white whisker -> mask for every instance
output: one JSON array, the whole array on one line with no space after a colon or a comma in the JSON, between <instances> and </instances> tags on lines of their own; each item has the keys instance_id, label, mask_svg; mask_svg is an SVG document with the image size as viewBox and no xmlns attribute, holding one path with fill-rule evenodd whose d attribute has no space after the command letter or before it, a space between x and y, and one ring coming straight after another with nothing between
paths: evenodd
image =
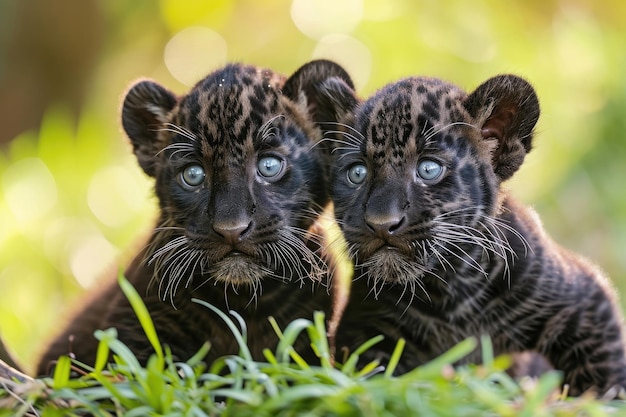
<instances>
[{"instance_id":1,"label":"white whisker","mask_svg":"<svg viewBox=\"0 0 626 417\"><path fill-rule=\"evenodd\" d=\"M279 119L285 119L285 115L280 114L273 117L268 120L258 129L257 134L257 140L263 143L268 141L272 138L276 137L280 131L279 126L274 126L274 122Z\"/></svg>"},{"instance_id":2,"label":"white whisker","mask_svg":"<svg viewBox=\"0 0 626 417\"><path fill-rule=\"evenodd\" d=\"M438 128L435 126L431 127L428 132L424 138L424 143L429 144L432 138L444 130L454 126L462 125L470 127L474 129L478 129L477 127L471 124L464 122L455 122L444 125L440 128L436 129Z\"/></svg>"},{"instance_id":3,"label":"white whisker","mask_svg":"<svg viewBox=\"0 0 626 417\"><path fill-rule=\"evenodd\" d=\"M159 131L166 131L177 134L190 140L195 142L197 139L195 135L184 127L170 123L165 123L166 128L161 128L156 130Z\"/></svg>"}]
</instances>

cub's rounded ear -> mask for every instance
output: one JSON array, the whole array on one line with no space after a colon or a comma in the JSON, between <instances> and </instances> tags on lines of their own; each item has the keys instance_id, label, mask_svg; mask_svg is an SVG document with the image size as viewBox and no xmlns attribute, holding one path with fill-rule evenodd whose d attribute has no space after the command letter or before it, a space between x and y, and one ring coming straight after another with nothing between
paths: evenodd
<instances>
[{"instance_id":1,"label":"cub's rounded ear","mask_svg":"<svg viewBox=\"0 0 626 417\"><path fill-rule=\"evenodd\" d=\"M304 105L312 119L316 122L322 124L322 128L335 128L333 122L337 122L354 109L358 103L352 80L346 70L336 63L328 60L314 60L300 67L292 76L288 78L283 87L283 94L296 103Z\"/></svg>"},{"instance_id":2,"label":"cub's rounded ear","mask_svg":"<svg viewBox=\"0 0 626 417\"><path fill-rule=\"evenodd\" d=\"M176 96L168 90L153 81L145 80L137 83L132 86L125 97L122 108L122 125L133 146L133 150L138 160L139 164L146 173L151 176L155 176L155 156L164 146L160 141L159 131L168 120L169 114L178 102Z\"/></svg>"},{"instance_id":3,"label":"cub's rounded ear","mask_svg":"<svg viewBox=\"0 0 626 417\"><path fill-rule=\"evenodd\" d=\"M487 80L465 99L464 106L480 127L482 138L487 141L492 141L494 172L503 180L510 178L519 168L523 162L526 154L531 150L533 130L540 114L539 102L534 89L527 81L514 75L500 75Z\"/></svg>"}]
</instances>

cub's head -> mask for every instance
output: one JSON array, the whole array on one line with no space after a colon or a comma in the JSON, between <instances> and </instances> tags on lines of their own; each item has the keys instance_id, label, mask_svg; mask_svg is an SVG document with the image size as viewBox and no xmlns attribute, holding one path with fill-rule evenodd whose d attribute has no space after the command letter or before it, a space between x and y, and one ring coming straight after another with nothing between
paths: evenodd
<instances>
[{"instance_id":1,"label":"cub's head","mask_svg":"<svg viewBox=\"0 0 626 417\"><path fill-rule=\"evenodd\" d=\"M300 68L289 80L269 70L243 65L229 65L208 75L185 95L178 97L153 81L141 81L131 87L123 103L122 122L140 165L147 174L155 178L160 208L160 222L153 235L146 262L154 267L154 278L159 283L162 296L173 297L177 289L184 287L194 288L206 283L237 287L245 284L256 290L264 278L288 280L318 277L320 261L315 252L315 236L307 231L329 199L325 186L327 157L320 143L322 133L317 123L326 116L322 108L317 107L311 93L317 83L336 77L351 85L349 77L341 67L329 61L314 61Z\"/></svg>"},{"instance_id":2,"label":"cub's head","mask_svg":"<svg viewBox=\"0 0 626 417\"><path fill-rule=\"evenodd\" d=\"M472 259L483 252L502 257L511 251L504 232L507 226L496 218L500 208L500 183L513 175L531 148L532 132L539 115L539 105L534 90L526 81L510 74L489 79L470 94L441 80L426 78L410 78L386 86L362 103L358 103L349 86L337 83L326 96L344 97L334 102L346 105L335 109L344 131L335 135L332 189L336 217L348 243L350 254L364 275L373 282L375 291L385 282L409 285L412 290L440 281L444 271L455 271L458 265L480 272L481 267Z\"/></svg>"}]
</instances>

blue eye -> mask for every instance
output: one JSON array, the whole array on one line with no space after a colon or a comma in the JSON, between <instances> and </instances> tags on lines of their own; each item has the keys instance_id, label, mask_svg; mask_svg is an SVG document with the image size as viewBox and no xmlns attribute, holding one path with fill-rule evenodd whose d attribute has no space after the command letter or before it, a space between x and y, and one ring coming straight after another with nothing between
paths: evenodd
<instances>
[{"instance_id":1,"label":"blue eye","mask_svg":"<svg viewBox=\"0 0 626 417\"><path fill-rule=\"evenodd\" d=\"M184 169L180 175L183 184L189 188L194 188L202 184L204 180L205 176L205 172L203 168L199 165L189 165Z\"/></svg>"},{"instance_id":2,"label":"blue eye","mask_svg":"<svg viewBox=\"0 0 626 417\"><path fill-rule=\"evenodd\" d=\"M363 164L354 164L348 169L347 173L347 177L350 183L355 184L353 185L358 185L364 182L367 176L367 167Z\"/></svg>"},{"instance_id":3,"label":"blue eye","mask_svg":"<svg viewBox=\"0 0 626 417\"><path fill-rule=\"evenodd\" d=\"M266 180L271 182L280 179L284 171L284 167L285 165L284 160L274 156L264 156L259 159L257 165L257 170L258 174Z\"/></svg>"},{"instance_id":4,"label":"blue eye","mask_svg":"<svg viewBox=\"0 0 626 417\"><path fill-rule=\"evenodd\" d=\"M444 171L444 167L439 162L429 159L424 159L418 163L417 170L417 175L422 179L428 182L432 182L439 179Z\"/></svg>"}]
</instances>

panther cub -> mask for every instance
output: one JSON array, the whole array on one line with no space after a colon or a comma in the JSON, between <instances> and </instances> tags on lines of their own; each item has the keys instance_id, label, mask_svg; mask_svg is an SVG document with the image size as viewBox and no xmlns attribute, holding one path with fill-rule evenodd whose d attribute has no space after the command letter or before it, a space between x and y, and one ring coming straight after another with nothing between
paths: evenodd
<instances>
[{"instance_id":1,"label":"panther cub","mask_svg":"<svg viewBox=\"0 0 626 417\"><path fill-rule=\"evenodd\" d=\"M134 85L125 97L122 110L122 122L140 166L156 183L155 188L160 207L159 219L147 245L126 270L126 276L138 291L151 314L160 340L180 360L189 359L206 340L211 343L208 361L240 351L236 341L221 319L208 309L191 301L193 297L207 301L223 311L235 310L246 320L249 346L255 359L262 360L262 349L276 345L277 339L267 319L272 315L282 327L298 317L310 317L315 310L329 310L330 297L322 281L324 264L318 253L319 239L310 228L330 198L325 188L329 155L319 145L323 135L317 122L328 117L311 99L312 85L333 77L352 85L348 74L335 63L320 60L307 63L288 79L269 70L243 65L229 65L208 75L184 96L178 97L155 82L141 81ZM71 351L79 361L94 363L97 345L93 333L96 329L117 328L119 337L143 363L153 351L128 303L115 281L103 290L98 289L41 358L37 370L38 374L45 374L50 362ZM302 351L309 344L301 341Z\"/></svg>"},{"instance_id":2,"label":"panther cub","mask_svg":"<svg viewBox=\"0 0 626 417\"><path fill-rule=\"evenodd\" d=\"M622 319L613 287L594 265L554 243L545 233L534 211L515 202L500 186L518 170L531 148L533 130L539 116L539 103L533 87L514 75L500 75L486 81L470 94L444 81L430 78L408 78L386 86L360 104L350 87L335 80L325 83L318 94L335 107L340 132L331 132L336 142L332 187L335 215L349 247L349 253L356 265L351 304L343 317L344 342L352 346L374 335L385 334L387 344L382 346L378 355L389 354L400 336L408 340L399 371L404 372L426 362L469 336L490 335L496 354L535 351L546 357L553 367L561 371L571 395L579 395L590 389L601 395L613 387L626 387L626 365ZM358 325L364 330L358 338L350 329ZM480 361L480 354L477 350L466 361Z\"/></svg>"}]
</instances>

